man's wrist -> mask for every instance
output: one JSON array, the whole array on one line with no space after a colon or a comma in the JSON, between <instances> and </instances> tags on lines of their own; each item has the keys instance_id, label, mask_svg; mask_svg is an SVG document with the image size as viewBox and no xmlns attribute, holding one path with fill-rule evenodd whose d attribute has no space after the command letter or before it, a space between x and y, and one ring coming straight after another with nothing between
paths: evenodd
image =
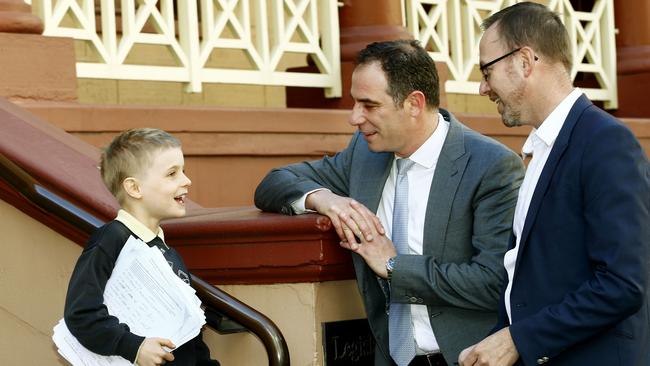
<instances>
[{"instance_id":1,"label":"man's wrist","mask_svg":"<svg viewBox=\"0 0 650 366\"><path fill-rule=\"evenodd\" d=\"M294 213L297 214L303 214L309 212L317 212L313 209L309 208L306 207L307 203L307 197L312 194L319 191L325 190L329 191L328 189L324 188L318 188L307 192L302 196L301 197L290 204Z\"/></svg>"},{"instance_id":2,"label":"man's wrist","mask_svg":"<svg viewBox=\"0 0 650 366\"><path fill-rule=\"evenodd\" d=\"M323 194L326 193L330 193L332 192L328 189L324 188L319 188L314 190L307 193L306 193L305 197L304 204L305 209L310 211L319 212L317 203L318 201L318 196Z\"/></svg>"}]
</instances>

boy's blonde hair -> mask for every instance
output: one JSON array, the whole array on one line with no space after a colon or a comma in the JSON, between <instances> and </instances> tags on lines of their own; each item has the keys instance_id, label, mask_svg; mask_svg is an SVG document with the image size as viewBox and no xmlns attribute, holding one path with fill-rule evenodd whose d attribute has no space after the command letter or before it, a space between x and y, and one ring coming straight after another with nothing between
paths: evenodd
<instances>
[{"instance_id":1,"label":"boy's blonde hair","mask_svg":"<svg viewBox=\"0 0 650 366\"><path fill-rule=\"evenodd\" d=\"M125 192L122 186L123 181L127 178L135 175L143 170L143 168L151 163L152 155L155 151L165 148L180 148L181 144L179 140L168 133L159 129L151 128L140 128L127 130L116 136L108 146L102 152L100 163L101 176L104 183L108 189L116 198L121 205L125 198Z\"/></svg>"}]
</instances>

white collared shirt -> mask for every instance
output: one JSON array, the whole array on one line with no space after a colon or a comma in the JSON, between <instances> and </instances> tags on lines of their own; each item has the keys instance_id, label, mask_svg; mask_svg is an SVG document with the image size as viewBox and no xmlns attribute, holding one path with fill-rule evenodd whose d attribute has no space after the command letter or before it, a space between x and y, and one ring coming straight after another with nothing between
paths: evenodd
<instances>
[{"instance_id":1,"label":"white collared shirt","mask_svg":"<svg viewBox=\"0 0 650 366\"><path fill-rule=\"evenodd\" d=\"M513 231L516 238L515 247L507 252L504 257L504 264L508 277L508 283L504 298L506 311L511 324L512 320L510 297L518 252L521 238L528 210L538 181L558 135L571 109L582 93L577 87L568 95L562 101L541 124L539 128L532 130L522 148L523 156L533 155L527 168L523 182L519 189L513 224Z\"/></svg>"},{"instance_id":2,"label":"white collared shirt","mask_svg":"<svg viewBox=\"0 0 650 366\"><path fill-rule=\"evenodd\" d=\"M132 215L123 209L120 209L115 220L119 221L125 225L126 227L143 241L147 243L153 240L157 236L161 238L164 244L164 234L162 228L158 227L158 232L154 233L136 218Z\"/></svg>"},{"instance_id":3,"label":"white collared shirt","mask_svg":"<svg viewBox=\"0 0 650 366\"><path fill-rule=\"evenodd\" d=\"M409 192L408 199L408 239L410 254L423 255L423 248L424 226L431 184L436 166L449 129L449 122L445 121L442 115L438 114L438 126L433 133L408 159L415 162L412 168L407 172ZM426 305L411 305L411 312L416 343L418 348L417 354L439 352L439 346L430 324L428 311ZM393 206L397 173L396 162L394 161L390 172L384 187L378 208L377 215L385 229L387 237L392 237Z\"/></svg>"}]
</instances>

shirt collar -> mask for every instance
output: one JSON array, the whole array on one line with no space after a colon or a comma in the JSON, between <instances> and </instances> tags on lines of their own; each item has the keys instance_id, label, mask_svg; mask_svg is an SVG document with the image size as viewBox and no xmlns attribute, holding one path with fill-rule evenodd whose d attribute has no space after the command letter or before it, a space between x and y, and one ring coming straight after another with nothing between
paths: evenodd
<instances>
[{"instance_id":1,"label":"shirt collar","mask_svg":"<svg viewBox=\"0 0 650 366\"><path fill-rule=\"evenodd\" d=\"M570 94L565 97L547 117L542 123L538 129L533 128L524 144L522 148L522 153L527 156L533 152L533 147L538 143L542 142L548 147L552 146L560 131L571 109L577 100L582 95L582 91L578 88L575 88Z\"/></svg>"},{"instance_id":2,"label":"shirt collar","mask_svg":"<svg viewBox=\"0 0 650 366\"><path fill-rule=\"evenodd\" d=\"M432 168L437 162L449 129L449 122L444 119L442 115L438 112L438 125L432 134L415 152L408 157L408 159L413 161L417 164L426 168Z\"/></svg>"},{"instance_id":3,"label":"shirt collar","mask_svg":"<svg viewBox=\"0 0 650 366\"><path fill-rule=\"evenodd\" d=\"M162 228L158 227L158 234L154 233L131 214L124 210L120 209L115 220L119 221L122 223L137 236L145 242L149 242L153 240L156 236L160 237L164 241L164 234Z\"/></svg>"}]
</instances>

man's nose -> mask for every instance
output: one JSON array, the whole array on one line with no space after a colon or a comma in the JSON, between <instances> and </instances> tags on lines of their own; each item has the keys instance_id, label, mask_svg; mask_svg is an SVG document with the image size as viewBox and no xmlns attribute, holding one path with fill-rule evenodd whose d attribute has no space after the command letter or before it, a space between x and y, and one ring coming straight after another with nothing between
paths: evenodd
<instances>
[{"instance_id":1,"label":"man's nose","mask_svg":"<svg viewBox=\"0 0 650 366\"><path fill-rule=\"evenodd\" d=\"M485 79L482 78L480 83L479 90L479 94L483 96L487 96L491 89L488 83Z\"/></svg>"},{"instance_id":2,"label":"man's nose","mask_svg":"<svg viewBox=\"0 0 650 366\"><path fill-rule=\"evenodd\" d=\"M351 111L348 121L349 124L353 126L357 126L363 123L364 119L361 106L357 103L355 103Z\"/></svg>"}]
</instances>

